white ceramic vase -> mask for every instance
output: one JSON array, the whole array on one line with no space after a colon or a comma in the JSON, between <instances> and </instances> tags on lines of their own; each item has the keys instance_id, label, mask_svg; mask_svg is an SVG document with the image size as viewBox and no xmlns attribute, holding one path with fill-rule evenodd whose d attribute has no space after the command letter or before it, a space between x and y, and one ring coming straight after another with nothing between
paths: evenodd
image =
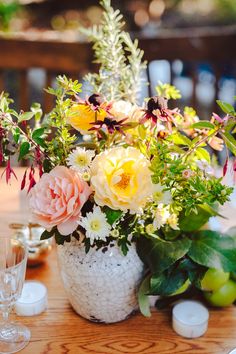
<instances>
[{"instance_id":1,"label":"white ceramic vase","mask_svg":"<svg viewBox=\"0 0 236 354\"><path fill-rule=\"evenodd\" d=\"M131 315L134 311L138 309L137 296L137 290L143 276L144 266L137 254L134 243L130 248L127 256L124 256L116 245L107 247L97 251L92 247L86 255L84 245L81 246L74 238L71 242L58 246L58 257L61 274L65 289L69 300L72 306L77 313L88 320L96 322L111 323L122 321Z\"/></svg>"}]
</instances>

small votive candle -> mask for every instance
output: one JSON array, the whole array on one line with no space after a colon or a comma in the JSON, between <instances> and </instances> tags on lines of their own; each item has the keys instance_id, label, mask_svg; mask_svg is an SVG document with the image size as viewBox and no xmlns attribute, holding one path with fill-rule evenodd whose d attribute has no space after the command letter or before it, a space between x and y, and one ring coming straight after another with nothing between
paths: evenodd
<instances>
[{"instance_id":1,"label":"small votive candle","mask_svg":"<svg viewBox=\"0 0 236 354\"><path fill-rule=\"evenodd\" d=\"M17 315L22 316L31 316L38 315L47 309L47 290L45 286L40 282L34 281L26 281L23 287L21 296L18 300L15 305L15 311Z\"/></svg>"},{"instance_id":2,"label":"small votive candle","mask_svg":"<svg viewBox=\"0 0 236 354\"><path fill-rule=\"evenodd\" d=\"M198 302L194 301L183 301L174 306L172 314L172 322L173 328L177 334L187 338L196 338L202 336L206 331L208 327L209 312L205 306Z\"/></svg>"}]
</instances>

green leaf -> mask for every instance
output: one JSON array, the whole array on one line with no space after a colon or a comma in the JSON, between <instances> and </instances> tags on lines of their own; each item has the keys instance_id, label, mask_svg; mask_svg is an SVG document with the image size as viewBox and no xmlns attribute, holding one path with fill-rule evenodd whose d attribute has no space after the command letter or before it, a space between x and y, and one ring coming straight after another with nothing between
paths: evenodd
<instances>
[{"instance_id":1,"label":"green leaf","mask_svg":"<svg viewBox=\"0 0 236 354\"><path fill-rule=\"evenodd\" d=\"M18 144L20 136L20 130L17 126L13 134L13 138L15 143Z\"/></svg>"},{"instance_id":2,"label":"green leaf","mask_svg":"<svg viewBox=\"0 0 236 354\"><path fill-rule=\"evenodd\" d=\"M206 267L225 270L223 271L228 272L236 271L236 239L227 235L222 235L217 232L208 230L203 230L205 231L200 231L193 237L192 244L188 253L188 256L195 262Z\"/></svg>"},{"instance_id":3,"label":"green leaf","mask_svg":"<svg viewBox=\"0 0 236 354\"><path fill-rule=\"evenodd\" d=\"M30 149L30 145L29 142L23 142L20 147L19 155L18 160L19 161L25 157L28 153Z\"/></svg>"},{"instance_id":4,"label":"green leaf","mask_svg":"<svg viewBox=\"0 0 236 354\"><path fill-rule=\"evenodd\" d=\"M114 210L108 207L104 207L104 209L103 210L106 215L107 220L110 225L113 225L114 223L115 222L120 218L123 213L122 211L118 210Z\"/></svg>"},{"instance_id":5,"label":"green leaf","mask_svg":"<svg viewBox=\"0 0 236 354\"><path fill-rule=\"evenodd\" d=\"M25 121L27 121L31 119L32 119L33 115L34 117L34 112L25 112L21 114L20 114L18 118L18 123Z\"/></svg>"},{"instance_id":6,"label":"green leaf","mask_svg":"<svg viewBox=\"0 0 236 354\"><path fill-rule=\"evenodd\" d=\"M49 173L51 171L52 167L51 162L47 159L46 158L43 162L43 169L45 173Z\"/></svg>"},{"instance_id":7,"label":"green leaf","mask_svg":"<svg viewBox=\"0 0 236 354\"><path fill-rule=\"evenodd\" d=\"M150 275L143 280L140 286L138 293L138 301L141 313L146 317L150 317L151 316L149 300L148 294L150 289Z\"/></svg>"},{"instance_id":8,"label":"green leaf","mask_svg":"<svg viewBox=\"0 0 236 354\"><path fill-rule=\"evenodd\" d=\"M163 271L169 267L179 259L183 257L188 251L191 245L191 240L184 238L180 240L174 241L166 241L161 239L157 237L150 237L140 236L137 241L137 251L139 256L143 262L149 266L150 270L154 273L159 273Z\"/></svg>"},{"instance_id":9,"label":"green leaf","mask_svg":"<svg viewBox=\"0 0 236 354\"><path fill-rule=\"evenodd\" d=\"M155 295L168 296L172 294L176 291L185 283L188 278L188 274L186 272L182 272L177 268L171 272L167 272L160 274L154 275L151 277L150 286L151 284L150 290L150 294Z\"/></svg>"},{"instance_id":10,"label":"green leaf","mask_svg":"<svg viewBox=\"0 0 236 354\"><path fill-rule=\"evenodd\" d=\"M179 224L179 228L183 231L189 232L193 231L198 230L205 224L206 224L210 217L214 215L211 210L206 208L207 207L203 205L199 205L197 209L199 213L195 214L196 213L192 212L188 215L184 215L184 213L180 213Z\"/></svg>"},{"instance_id":11,"label":"green leaf","mask_svg":"<svg viewBox=\"0 0 236 354\"><path fill-rule=\"evenodd\" d=\"M71 235L66 235L68 236L61 235L57 229L55 231L55 240L58 245L62 245L66 242L70 242L71 238Z\"/></svg>"},{"instance_id":12,"label":"green leaf","mask_svg":"<svg viewBox=\"0 0 236 354\"><path fill-rule=\"evenodd\" d=\"M44 134L45 130L44 126L43 128L39 128L33 131L32 135L32 139L34 139L40 137Z\"/></svg>"},{"instance_id":13,"label":"green leaf","mask_svg":"<svg viewBox=\"0 0 236 354\"><path fill-rule=\"evenodd\" d=\"M35 137L34 140L38 145L44 148L47 148L47 144L46 144L44 139L40 137Z\"/></svg>"},{"instance_id":14,"label":"green leaf","mask_svg":"<svg viewBox=\"0 0 236 354\"><path fill-rule=\"evenodd\" d=\"M192 125L192 128L197 129L214 129L215 127L215 125L208 121L206 121L202 120L202 121L195 123Z\"/></svg>"},{"instance_id":15,"label":"green leaf","mask_svg":"<svg viewBox=\"0 0 236 354\"><path fill-rule=\"evenodd\" d=\"M197 157L201 160L206 160L209 164L211 163L211 159L210 155L206 149L200 147L198 148L197 148L195 152Z\"/></svg>"},{"instance_id":16,"label":"green leaf","mask_svg":"<svg viewBox=\"0 0 236 354\"><path fill-rule=\"evenodd\" d=\"M185 136L179 133L175 133L175 134L170 135L166 140L172 141L174 144L179 145L184 145L191 146L191 140Z\"/></svg>"},{"instance_id":17,"label":"green leaf","mask_svg":"<svg viewBox=\"0 0 236 354\"><path fill-rule=\"evenodd\" d=\"M226 145L232 153L236 156L236 141L232 135L230 133L226 132L221 134L223 135L222 136L224 140Z\"/></svg>"},{"instance_id":18,"label":"green leaf","mask_svg":"<svg viewBox=\"0 0 236 354\"><path fill-rule=\"evenodd\" d=\"M234 107L230 104L226 102L218 100L216 101L219 106L222 110L224 112L228 114L234 113Z\"/></svg>"},{"instance_id":19,"label":"green leaf","mask_svg":"<svg viewBox=\"0 0 236 354\"><path fill-rule=\"evenodd\" d=\"M40 238L40 240L45 240L50 238L54 236L55 232L55 228L54 228L50 231L45 230L42 234Z\"/></svg>"}]
</instances>

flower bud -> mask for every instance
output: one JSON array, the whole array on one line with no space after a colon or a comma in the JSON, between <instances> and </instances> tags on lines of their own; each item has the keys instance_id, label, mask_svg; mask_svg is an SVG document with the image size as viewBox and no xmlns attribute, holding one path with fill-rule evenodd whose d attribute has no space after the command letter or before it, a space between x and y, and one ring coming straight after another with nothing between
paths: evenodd
<instances>
[{"instance_id":1,"label":"flower bud","mask_svg":"<svg viewBox=\"0 0 236 354\"><path fill-rule=\"evenodd\" d=\"M157 109L162 110L162 109L166 109L168 108L167 103L167 99L163 97L159 96L154 96L150 98L147 104L147 109L149 113L153 113L151 112Z\"/></svg>"},{"instance_id":2,"label":"flower bud","mask_svg":"<svg viewBox=\"0 0 236 354\"><path fill-rule=\"evenodd\" d=\"M101 105L103 102L103 97L102 99L101 95L97 94L93 94L88 98L88 102L94 106L96 107Z\"/></svg>"}]
</instances>

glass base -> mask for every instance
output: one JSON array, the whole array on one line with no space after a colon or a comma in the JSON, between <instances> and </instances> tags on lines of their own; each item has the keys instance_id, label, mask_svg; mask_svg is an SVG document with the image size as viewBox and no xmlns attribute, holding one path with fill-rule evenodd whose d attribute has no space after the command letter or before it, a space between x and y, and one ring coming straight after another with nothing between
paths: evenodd
<instances>
[{"instance_id":1,"label":"glass base","mask_svg":"<svg viewBox=\"0 0 236 354\"><path fill-rule=\"evenodd\" d=\"M8 322L6 323L0 322L0 354L8 354L15 353L23 349L29 342L31 335L31 333L29 329L23 325L19 323L12 322Z\"/></svg>"}]
</instances>

